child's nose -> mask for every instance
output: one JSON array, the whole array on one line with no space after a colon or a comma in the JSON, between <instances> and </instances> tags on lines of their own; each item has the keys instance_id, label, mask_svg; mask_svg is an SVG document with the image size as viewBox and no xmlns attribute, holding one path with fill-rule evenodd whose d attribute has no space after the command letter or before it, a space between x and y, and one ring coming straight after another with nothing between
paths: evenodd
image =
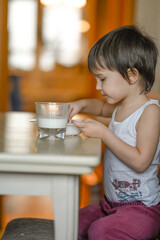
<instances>
[{"instance_id":1,"label":"child's nose","mask_svg":"<svg viewBox=\"0 0 160 240\"><path fill-rule=\"evenodd\" d=\"M96 86L96 90L101 90L102 88L101 82L97 82Z\"/></svg>"}]
</instances>

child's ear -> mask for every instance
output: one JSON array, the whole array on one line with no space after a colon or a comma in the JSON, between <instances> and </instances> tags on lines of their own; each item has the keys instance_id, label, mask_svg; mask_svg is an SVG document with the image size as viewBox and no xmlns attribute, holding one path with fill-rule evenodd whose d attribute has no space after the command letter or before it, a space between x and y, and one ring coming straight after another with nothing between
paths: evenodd
<instances>
[{"instance_id":1,"label":"child's ear","mask_svg":"<svg viewBox=\"0 0 160 240\"><path fill-rule=\"evenodd\" d=\"M128 76L130 84L133 84L138 80L139 74L138 70L136 68L130 69L130 67L127 71Z\"/></svg>"}]
</instances>

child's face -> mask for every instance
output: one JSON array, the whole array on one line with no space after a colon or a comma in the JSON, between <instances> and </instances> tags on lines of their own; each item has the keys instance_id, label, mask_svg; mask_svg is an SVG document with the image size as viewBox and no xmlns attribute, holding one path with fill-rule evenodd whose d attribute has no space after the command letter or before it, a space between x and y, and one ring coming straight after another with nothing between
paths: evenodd
<instances>
[{"instance_id":1,"label":"child's face","mask_svg":"<svg viewBox=\"0 0 160 240\"><path fill-rule=\"evenodd\" d=\"M115 71L112 71L108 69L103 69L105 70L100 70L96 72L95 77L97 82L96 89L100 91L102 95L106 98L108 103L113 104L117 103L121 101L127 97L129 93L129 89L131 85L129 83L126 79L124 79L120 73L114 70Z\"/></svg>"}]
</instances>

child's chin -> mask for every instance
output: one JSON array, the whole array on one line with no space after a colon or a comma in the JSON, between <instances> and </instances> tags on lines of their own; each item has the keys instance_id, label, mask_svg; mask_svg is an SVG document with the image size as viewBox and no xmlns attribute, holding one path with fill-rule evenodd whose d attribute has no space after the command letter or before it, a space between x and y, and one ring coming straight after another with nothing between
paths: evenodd
<instances>
[{"instance_id":1,"label":"child's chin","mask_svg":"<svg viewBox=\"0 0 160 240\"><path fill-rule=\"evenodd\" d=\"M107 102L111 104L115 104L116 102L116 101L110 98L106 97Z\"/></svg>"}]
</instances>

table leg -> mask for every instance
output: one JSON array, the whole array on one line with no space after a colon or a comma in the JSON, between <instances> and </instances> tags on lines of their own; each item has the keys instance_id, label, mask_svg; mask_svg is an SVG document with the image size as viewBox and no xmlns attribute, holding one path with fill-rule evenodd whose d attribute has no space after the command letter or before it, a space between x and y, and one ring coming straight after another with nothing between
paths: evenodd
<instances>
[{"instance_id":1,"label":"table leg","mask_svg":"<svg viewBox=\"0 0 160 240\"><path fill-rule=\"evenodd\" d=\"M79 176L77 175L72 176L68 175L54 175L53 178L52 196L53 208L55 220L55 239L58 240L76 240L78 239L77 235L78 229L78 221L79 199Z\"/></svg>"}]
</instances>

